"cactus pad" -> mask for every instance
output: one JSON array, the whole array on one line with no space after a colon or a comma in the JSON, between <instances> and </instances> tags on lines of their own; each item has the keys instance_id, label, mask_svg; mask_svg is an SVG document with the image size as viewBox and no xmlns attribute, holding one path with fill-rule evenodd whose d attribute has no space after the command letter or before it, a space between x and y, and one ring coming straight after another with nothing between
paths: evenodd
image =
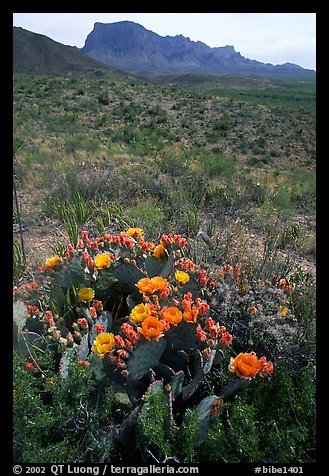
<instances>
[{"instance_id":1,"label":"cactus pad","mask_svg":"<svg viewBox=\"0 0 329 476\"><path fill-rule=\"evenodd\" d=\"M241 389L245 388L251 384L252 380L241 378L239 378L235 380L226 385L221 391L220 394L223 398L227 398L233 395L239 391Z\"/></svg>"},{"instance_id":2,"label":"cactus pad","mask_svg":"<svg viewBox=\"0 0 329 476\"><path fill-rule=\"evenodd\" d=\"M142 377L146 374L148 370L158 365L160 359L166 347L166 341L164 338L160 338L159 341L152 340L148 341L141 341L133 351L129 359L128 364L128 368L129 374L132 379L136 380Z\"/></svg>"},{"instance_id":3,"label":"cactus pad","mask_svg":"<svg viewBox=\"0 0 329 476\"><path fill-rule=\"evenodd\" d=\"M199 404L196 409L198 417L198 427L199 429L197 439L196 446L198 446L204 442L207 437L209 428L211 415L212 405L214 401L218 398L216 395L211 395L202 400Z\"/></svg>"},{"instance_id":4,"label":"cactus pad","mask_svg":"<svg viewBox=\"0 0 329 476\"><path fill-rule=\"evenodd\" d=\"M14 324L15 324L17 328L17 332L20 333L24 327L28 314L26 305L21 301L18 301L13 303L13 316Z\"/></svg>"},{"instance_id":5,"label":"cactus pad","mask_svg":"<svg viewBox=\"0 0 329 476\"><path fill-rule=\"evenodd\" d=\"M196 390L197 390L200 385L202 381L204 376L203 361L202 356L199 350L196 350L194 354L193 365L193 380L186 386L182 388L182 396L183 400L185 400L192 396Z\"/></svg>"},{"instance_id":6,"label":"cactus pad","mask_svg":"<svg viewBox=\"0 0 329 476\"><path fill-rule=\"evenodd\" d=\"M197 323L188 323L187 326L185 322L178 324L176 328L171 328L170 331L166 334L166 338L168 343L168 349L186 350L198 348L205 345L196 337L196 333Z\"/></svg>"}]
</instances>

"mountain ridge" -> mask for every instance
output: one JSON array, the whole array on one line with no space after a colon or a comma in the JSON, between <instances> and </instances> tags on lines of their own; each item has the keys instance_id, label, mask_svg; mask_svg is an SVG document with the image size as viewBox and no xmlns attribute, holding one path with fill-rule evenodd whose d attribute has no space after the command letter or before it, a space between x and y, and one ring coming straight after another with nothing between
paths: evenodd
<instances>
[{"instance_id":1,"label":"mountain ridge","mask_svg":"<svg viewBox=\"0 0 329 476\"><path fill-rule=\"evenodd\" d=\"M32 32L21 27L13 27L13 73L32 74L54 76L72 74L79 75L112 77L117 79L129 77L127 73L118 70L84 54L75 46L64 45L44 35Z\"/></svg>"},{"instance_id":2,"label":"mountain ridge","mask_svg":"<svg viewBox=\"0 0 329 476\"><path fill-rule=\"evenodd\" d=\"M211 47L200 41L193 41L181 34L174 36L161 36L137 23L129 21L122 21L113 23L106 23L96 22L93 29L88 35L83 46L80 51L92 58L132 74L137 74L141 71L153 71L171 73L209 73L218 74L222 73L229 74L233 73L266 75L270 74L315 76L315 71L287 62L280 65L275 65L243 57L232 45Z\"/></svg>"}]
</instances>

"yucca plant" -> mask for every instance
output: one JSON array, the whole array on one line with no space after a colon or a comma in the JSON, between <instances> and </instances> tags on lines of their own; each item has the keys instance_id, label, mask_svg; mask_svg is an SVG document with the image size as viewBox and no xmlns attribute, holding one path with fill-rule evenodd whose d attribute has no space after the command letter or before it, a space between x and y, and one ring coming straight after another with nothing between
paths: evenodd
<instances>
[{"instance_id":1,"label":"yucca plant","mask_svg":"<svg viewBox=\"0 0 329 476\"><path fill-rule=\"evenodd\" d=\"M20 282L23 276L24 272L26 268L26 261L24 257L22 247L20 243L14 242L13 247L13 280L15 285L19 285Z\"/></svg>"}]
</instances>

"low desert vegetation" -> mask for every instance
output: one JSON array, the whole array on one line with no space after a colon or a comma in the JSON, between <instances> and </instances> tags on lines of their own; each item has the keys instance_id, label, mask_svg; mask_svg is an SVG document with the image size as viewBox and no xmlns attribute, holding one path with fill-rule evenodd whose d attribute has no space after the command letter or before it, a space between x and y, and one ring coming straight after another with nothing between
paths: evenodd
<instances>
[{"instance_id":1,"label":"low desert vegetation","mask_svg":"<svg viewBox=\"0 0 329 476\"><path fill-rule=\"evenodd\" d=\"M17 193L13 216L14 230L13 269L14 291L14 458L17 463L43 462L218 463L256 462L279 463L308 463L316 460L315 398L316 348L316 259L315 94L314 81L221 77L204 79L191 75L187 84L164 76L152 80L33 76L18 74L14 75L14 177Z\"/></svg>"}]
</instances>

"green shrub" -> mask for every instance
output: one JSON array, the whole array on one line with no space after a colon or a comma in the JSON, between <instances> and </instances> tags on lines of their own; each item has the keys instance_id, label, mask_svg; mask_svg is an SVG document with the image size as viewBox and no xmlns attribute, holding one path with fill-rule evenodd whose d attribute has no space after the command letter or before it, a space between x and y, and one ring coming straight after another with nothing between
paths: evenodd
<instances>
[{"instance_id":1,"label":"green shrub","mask_svg":"<svg viewBox=\"0 0 329 476\"><path fill-rule=\"evenodd\" d=\"M243 394L235 396L234 400L224 405L222 418L214 418L208 433L208 438L200 448L198 461L215 463L238 462L290 463L291 464L315 462L316 429L315 408L315 371L312 365L298 371L294 376L290 374L283 362L278 365L269 383L249 387Z\"/></svg>"},{"instance_id":2,"label":"green shrub","mask_svg":"<svg viewBox=\"0 0 329 476\"><path fill-rule=\"evenodd\" d=\"M39 370L34 364L34 370L27 370L24 365L24 358L16 356L14 360L14 394L13 405L14 419L13 423L14 459L16 463L61 463L84 462L100 462L106 460L111 452L113 427L111 423L113 394L109 388L97 389L92 378L92 373L77 363L72 368L72 374L64 381L60 381L56 372L56 354L51 351L39 361L38 366L48 370L43 370L45 377L41 379Z\"/></svg>"}]
</instances>

